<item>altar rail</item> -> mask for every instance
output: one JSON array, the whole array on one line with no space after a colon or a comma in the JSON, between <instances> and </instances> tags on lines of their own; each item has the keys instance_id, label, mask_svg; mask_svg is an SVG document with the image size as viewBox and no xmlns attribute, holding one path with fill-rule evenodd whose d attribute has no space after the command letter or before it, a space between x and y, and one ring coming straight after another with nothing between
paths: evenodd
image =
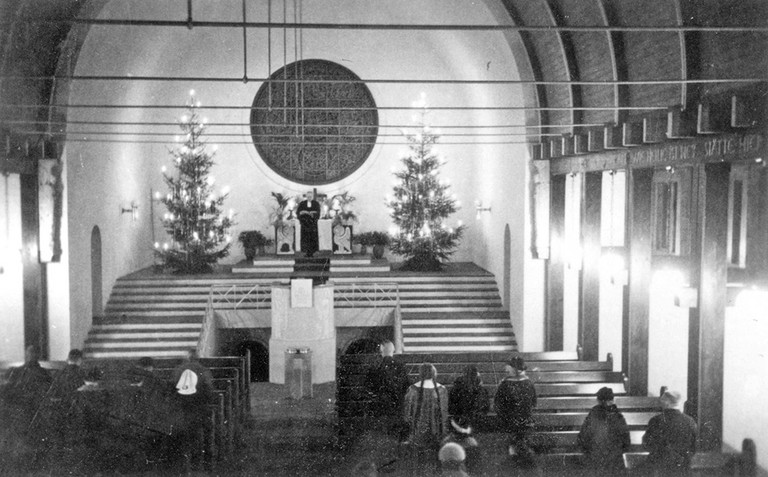
<instances>
[{"instance_id":1,"label":"altar rail","mask_svg":"<svg viewBox=\"0 0 768 477\"><path fill-rule=\"evenodd\" d=\"M271 285L258 284L250 285L211 285L197 348L200 356L211 357L216 356L218 352L218 325L215 314L217 310L261 309L270 307L271 301ZM392 307L394 314L393 318L394 326L394 343L396 352L401 354L403 346L402 313L401 314L399 284L395 282L383 282L379 283L351 283L335 284L334 289L334 302L336 307L371 307L375 308Z\"/></svg>"}]
</instances>

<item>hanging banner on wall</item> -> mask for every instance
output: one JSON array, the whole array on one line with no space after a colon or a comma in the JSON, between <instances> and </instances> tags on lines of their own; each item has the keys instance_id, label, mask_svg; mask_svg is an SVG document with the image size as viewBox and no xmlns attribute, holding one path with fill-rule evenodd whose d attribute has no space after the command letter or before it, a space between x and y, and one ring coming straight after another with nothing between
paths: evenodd
<instances>
[{"instance_id":1,"label":"hanging banner on wall","mask_svg":"<svg viewBox=\"0 0 768 477\"><path fill-rule=\"evenodd\" d=\"M57 159L40 159L38 163L38 195L39 249L39 259L41 263L58 262L61 257L61 228L63 201L62 165Z\"/></svg>"}]
</instances>

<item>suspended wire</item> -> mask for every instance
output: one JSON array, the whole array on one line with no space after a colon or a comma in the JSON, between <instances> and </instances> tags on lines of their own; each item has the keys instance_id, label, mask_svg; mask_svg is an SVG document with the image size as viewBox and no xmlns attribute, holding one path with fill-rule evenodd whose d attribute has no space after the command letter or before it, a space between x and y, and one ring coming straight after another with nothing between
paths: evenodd
<instances>
[{"instance_id":1,"label":"suspended wire","mask_svg":"<svg viewBox=\"0 0 768 477\"><path fill-rule=\"evenodd\" d=\"M339 84L356 83L379 84L446 84L469 85L543 85L548 86L564 85L603 86L626 85L632 86L643 85L675 85L684 84L755 83L768 82L768 77L753 77L751 78L709 78L687 79L674 78L635 80L560 80L464 79L397 79L373 78L356 80L352 79L303 79L302 83L313 84ZM37 81L75 80L82 81L153 81L172 82L176 81L189 82L244 82L244 78L238 77L189 76L93 75L58 74L54 75L23 75L10 74L0 75L0 79L8 80ZM245 78L246 82L257 82L292 83L296 80L287 78L287 74L284 70L283 79L275 78ZM284 50L284 64L288 61Z\"/></svg>"},{"instance_id":2,"label":"suspended wire","mask_svg":"<svg viewBox=\"0 0 768 477\"><path fill-rule=\"evenodd\" d=\"M178 133L146 131L135 132L123 131L68 131L59 133L53 133L53 135L103 135L126 136L152 136L167 137L182 136ZM519 136L527 136L530 134L523 132L511 132L507 133L441 133L437 135L443 138L450 137L496 137ZM343 134L332 137L355 138L399 137L404 137L404 134L388 134ZM214 133L206 132L206 137L253 137L253 135L246 133ZM277 138L281 137L294 139L297 137L293 134L268 134L272 138ZM330 136L323 134L306 134L302 137L317 138L324 138ZM537 135L544 136L562 137L562 134L556 133L543 133ZM40 134L36 131L17 131L21 134Z\"/></svg>"},{"instance_id":3,"label":"suspended wire","mask_svg":"<svg viewBox=\"0 0 768 477\"><path fill-rule=\"evenodd\" d=\"M569 111L573 110L592 111L623 110L656 111L668 111L670 106L572 106L550 107L514 106L430 106L430 110L439 111L485 110L494 111ZM0 104L0 108L33 108L90 109L187 109L189 105L161 105L135 104L131 105L117 104ZM395 111L399 110L410 111L416 111L422 108L411 106L346 106L342 107L334 106L330 107L319 106L303 108L306 111L359 111L382 110ZM268 110L269 106L225 105L211 105L209 106L201 106L197 109L226 110ZM287 106L283 107L274 107L271 109L281 109L285 112L294 107Z\"/></svg>"},{"instance_id":4,"label":"suspended wire","mask_svg":"<svg viewBox=\"0 0 768 477\"><path fill-rule=\"evenodd\" d=\"M253 144L261 146L264 145L268 146L293 148L297 149L306 146L347 146L370 147L374 145L373 143L363 142L345 142L341 141L329 142L307 142L301 143L244 141L217 141L215 145L249 145ZM168 141L147 140L98 139L81 138L69 138L60 141L56 140L52 142L56 142L104 143L145 144L153 144L168 145ZM466 142L441 142L437 144L440 147L448 145L501 145L524 144L532 144L531 142L525 141L470 141ZM404 140L403 142L389 142L375 143L379 146L407 146L412 144Z\"/></svg>"},{"instance_id":5,"label":"suspended wire","mask_svg":"<svg viewBox=\"0 0 768 477\"><path fill-rule=\"evenodd\" d=\"M81 120L59 121L33 120L6 120L3 124L43 124L53 126L82 125L129 126L178 126L179 122L125 121L85 121ZM580 124L552 125L498 124L475 125L463 124L454 124L432 125L432 129L477 129L510 128L533 129L584 127L603 127L606 123L578 123ZM304 127L334 127L357 128L368 128L373 126L360 124L305 124ZM243 127L253 126L251 123L227 122L207 122L206 126ZM380 124L376 126L380 129L394 128L399 129L406 129L416 127L412 124ZM260 127L284 127L284 124L259 124Z\"/></svg>"},{"instance_id":6,"label":"suspended wire","mask_svg":"<svg viewBox=\"0 0 768 477\"><path fill-rule=\"evenodd\" d=\"M649 33L668 32L768 32L768 26L749 26L745 25L733 26L668 25L660 26L627 26L593 25L572 26L493 24L402 24L360 23L300 23L246 22L195 20L189 19L185 21L172 20L123 19L78 18L46 18L18 17L11 21L0 22L0 28L9 29L14 23L39 24L80 24L100 26L135 26L201 28L243 28L295 28L317 30L389 30L400 31L404 30L451 31L509 31L532 32L645 32Z\"/></svg>"}]
</instances>

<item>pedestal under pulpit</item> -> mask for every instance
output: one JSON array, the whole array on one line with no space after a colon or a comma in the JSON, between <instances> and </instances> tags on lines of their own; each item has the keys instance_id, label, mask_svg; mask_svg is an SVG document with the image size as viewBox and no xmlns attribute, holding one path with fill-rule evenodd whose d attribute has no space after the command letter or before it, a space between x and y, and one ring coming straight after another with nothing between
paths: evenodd
<instances>
[{"instance_id":1,"label":"pedestal under pulpit","mask_svg":"<svg viewBox=\"0 0 768 477\"><path fill-rule=\"evenodd\" d=\"M333 284L313 285L311 279L295 279L288 285L277 284L271 288L271 337L269 343L270 365L270 383L285 384L286 351L300 349L311 350L311 380L314 384L335 381L336 356L336 333L333 298L334 290Z\"/></svg>"}]
</instances>

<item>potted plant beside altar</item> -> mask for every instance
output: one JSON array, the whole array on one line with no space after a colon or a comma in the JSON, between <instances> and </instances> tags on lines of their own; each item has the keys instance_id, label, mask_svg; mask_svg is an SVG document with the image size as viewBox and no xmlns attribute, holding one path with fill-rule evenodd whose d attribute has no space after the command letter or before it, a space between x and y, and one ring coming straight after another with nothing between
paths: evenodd
<instances>
[{"instance_id":1,"label":"potted plant beside altar","mask_svg":"<svg viewBox=\"0 0 768 477\"><path fill-rule=\"evenodd\" d=\"M380 259L384 257L385 247L389 245L390 241L390 237L388 233L377 231L370 231L359 234L356 240L361 246L361 253L367 253L367 247L372 247L372 257L375 259Z\"/></svg>"},{"instance_id":2,"label":"potted plant beside altar","mask_svg":"<svg viewBox=\"0 0 768 477\"><path fill-rule=\"evenodd\" d=\"M272 244L273 240L267 237L261 232L257 230L249 230L240 232L238 239L244 251L247 260L251 261L258 255L265 255L266 251L266 247Z\"/></svg>"}]
</instances>

